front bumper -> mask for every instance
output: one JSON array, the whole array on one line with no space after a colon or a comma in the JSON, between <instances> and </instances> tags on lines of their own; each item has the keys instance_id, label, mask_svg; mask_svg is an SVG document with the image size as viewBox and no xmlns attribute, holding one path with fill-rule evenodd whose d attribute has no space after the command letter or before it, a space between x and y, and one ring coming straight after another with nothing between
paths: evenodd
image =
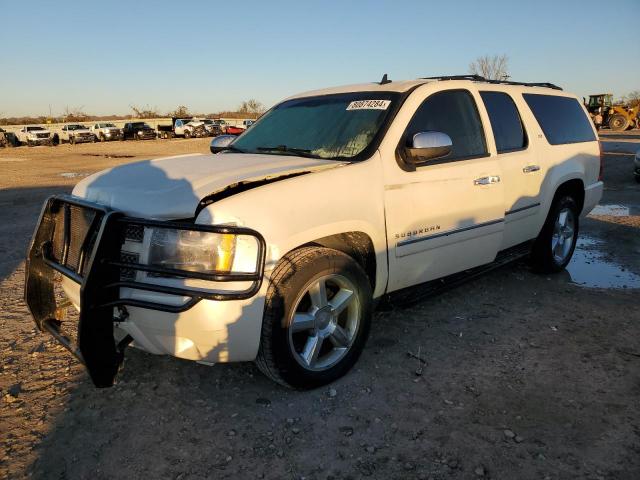
<instances>
[{"instance_id":1,"label":"front bumper","mask_svg":"<svg viewBox=\"0 0 640 480\"><path fill-rule=\"evenodd\" d=\"M259 233L245 228L156 221L125 217L122 213L66 195L52 196L45 203L28 251L25 284L25 299L36 324L41 331L47 331L84 363L95 385L99 387L112 386L122 362L124 349L134 339L152 353L163 353L161 336L142 332L139 322L135 324L127 322L130 313L148 324L152 333L156 314L160 319L155 329L161 332L171 331L171 327L162 324L176 319L175 315L197 307L200 311L208 302L199 303L206 300L222 303L227 300L248 300L260 291L264 272L265 242ZM206 273L179 271L123 260L122 247L130 229L135 227L171 228L255 237L257 244L257 259L255 271L249 273ZM178 287L138 281L129 274L136 271L216 282L228 282L248 287L237 290L213 290L189 287ZM80 311L77 327L77 340L72 340L63 333L64 313L60 296L55 290L59 275L64 290L68 292L70 282L79 285L76 297L70 296ZM116 339L114 335L114 323L127 335ZM131 295L131 291L152 295L142 298ZM184 299L178 303L164 302L166 298ZM178 342L178 334L166 340ZM173 325L174 332L178 332L178 325Z\"/></svg>"},{"instance_id":2,"label":"front bumper","mask_svg":"<svg viewBox=\"0 0 640 480\"><path fill-rule=\"evenodd\" d=\"M104 133L103 134L106 140L120 140L124 134L120 131L108 131Z\"/></svg>"},{"instance_id":3,"label":"front bumper","mask_svg":"<svg viewBox=\"0 0 640 480\"><path fill-rule=\"evenodd\" d=\"M142 134L137 133L135 134L137 138L145 140L151 139L155 139L156 137L156 133L153 129L148 131L143 131Z\"/></svg>"},{"instance_id":4,"label":"front bumper","mask_svg":"<svg viewBox=\"0 0 640 480\"><path fill-rule=\"evenodd\" d=\"M32 145L51 145L52 141L53 140L49 137L45 138L28 138L26 142Z\"/></svg>"},{"instance_id":5,"label":"front bumper","mask_svg":"<svg viewBox=\"0 0 640 480\"><path fill-rule=\"evenodd\" d=\"M75 144L76 143L88 143L93 142L95 138L94 135L87 135L79 136L73 136Z\"/></svg>"}]
</instances>

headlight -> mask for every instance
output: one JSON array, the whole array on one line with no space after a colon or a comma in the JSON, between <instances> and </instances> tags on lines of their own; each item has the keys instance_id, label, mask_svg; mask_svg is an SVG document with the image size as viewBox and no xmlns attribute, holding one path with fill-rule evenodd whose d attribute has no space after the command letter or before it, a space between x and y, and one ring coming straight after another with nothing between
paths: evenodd
<instances>
[{"instance_id":1,"label":"headlight","mask_svg":"<svg viewBox=\"0 0 640 480\"><path fill-rule=\"evenodd\" d=\"M150 244L149 257L148 261L150 265L160 267L203 273L230 272L233 266L236 251L237 235L161 228L153 230Z\"/></svg>"},{"instance_id":2,"label":"headlight","mask_svg":"<svg viewBox=\"0 0 640 480\"><path fill-rule=\"evenodd\" d=\"M142 135L143 133L142 129L141 131L140 129L137 133L139 134L137 135Z\"/></svg>"}]
</instances>

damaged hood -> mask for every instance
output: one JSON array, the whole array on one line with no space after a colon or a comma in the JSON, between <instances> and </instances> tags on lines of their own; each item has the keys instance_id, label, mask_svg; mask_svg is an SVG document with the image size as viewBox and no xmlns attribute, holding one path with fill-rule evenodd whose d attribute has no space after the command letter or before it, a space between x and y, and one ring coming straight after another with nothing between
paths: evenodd
<instances>
[{"instance_id":1,"label":"damaged hood","mask_svg":"<svg viewBox=\"0 0 640 480\"><path fill-rule=\"evenodd\" d=\"M128 215L154 219L173 219L192 217L201 199L234 184L282 177L297 173L310 172L342 165L339 161L313 159L282 155L244 154L224 153L215 155L193 154L142 161L120 166L91 175L77 184L73 191L73 195L124 212Z\"/></svg>"}]
</instances>

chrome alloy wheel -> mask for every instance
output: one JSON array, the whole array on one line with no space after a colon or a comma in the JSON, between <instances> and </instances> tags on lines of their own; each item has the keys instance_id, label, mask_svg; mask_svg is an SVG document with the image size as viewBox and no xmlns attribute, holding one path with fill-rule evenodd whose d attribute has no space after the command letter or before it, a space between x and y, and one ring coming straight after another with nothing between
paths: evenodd
<instances>
[{"instance_id":1,"label":"chrome alloy wheel","mask_svg":"<svg viewBox=\"0 0 640 480\"><path fill-rule=\"evenodd\" d=\"M354 284L347 278L341 275L333 274L315 278L304 287L295 302L289 320L288 344L295 359L305 370L322 371L330 368L340 361L350 349L355 339L361 319L360 302Z\"/></svg>"},{"instance_id":2,"label":"chrome alloy wheel","mask_svg":"<svg viewBox=\"0 0 640 480\"><path fill-rule=\"evenodd\" d=\"M551 238L551 247L554 260L557 265L562 265L571 253L573 244L575 240L575 217L573 211L568 208L563 208L559 212L554 225L554 229Z\"/></svg>"}]
</instances>

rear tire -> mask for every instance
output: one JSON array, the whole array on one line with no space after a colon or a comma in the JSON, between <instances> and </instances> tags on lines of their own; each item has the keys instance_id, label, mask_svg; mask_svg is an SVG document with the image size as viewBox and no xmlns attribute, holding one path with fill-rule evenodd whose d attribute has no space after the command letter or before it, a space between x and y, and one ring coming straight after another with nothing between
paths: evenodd
<instances>
[{"instance_id":1,"label":"rear tire","mask_svg":"<svg viewBox=\"0 0 640 480\"><path fill-rule=\"evenodd\" d=\"M274 269L266 297L260 346L256 362L259 369L268 377L280 384L297 389L308 389L322 386L339 378L349 371L359 358L368 336L373 309L372 293L368 277L360 266L353 258L339 251L320 247L304 247L287 254Z\"/></svg>"},{"instance_id":2,"label":"rear tire","mask_svg":"<svg viewBox=\"0 0 640 480\"><path fill-rule=\"evenodd\" d=\"M628 128L629 124L629 119L624 116L620 114L616 114L611 116L608 122L609 128L613 131L624 131Z\"/></svg>"},{"instance_id":3,"label":"rear tire","mask_svg":"<svg viewBox=\"0 0 640 480\"><path fill-rule=\"evenodd\" d=\"M542 229L534 243L530 257L530 262L534 270L540 273L555 273L563 270L570 261L576 246L579 230L579 211L576 201L570 196L564 195L555 199Z\"/></svg>"}]
</instances>

